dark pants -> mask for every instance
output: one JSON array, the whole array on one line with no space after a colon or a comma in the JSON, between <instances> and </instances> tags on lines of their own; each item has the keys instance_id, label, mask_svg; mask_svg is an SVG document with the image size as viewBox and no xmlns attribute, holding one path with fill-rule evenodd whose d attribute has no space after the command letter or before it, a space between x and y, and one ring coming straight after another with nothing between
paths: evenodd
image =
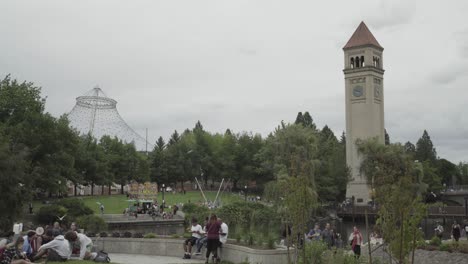
<instances>
[{"instance_id":1,"label":"dark pants","mask_svg":"<svg viewBox=\"0 0 468 264\"><path fill-rule=\"evenodd\" d=\"M355 245L353 249L353 251L355 255L356 258L359 258L361 254L361 246L359 245Z\"/></svg>"},{"instance_id":2,"label":"dark pants","mask_svg":"<svg viewBox=\"0 0 468 264\"><path fill-rule=\"evenodd\" d=\"M217 249L219 245L219 239L207 239L207 249L206 256L207 260L209 258L211 253L213 253L214 257L217 258Z\"/></svg>"},{"instance_id":3,"label":"dark pants","mask_svg":"<svg viewBox=\"0 0 468 264\"><path fill-rule=\"evenodd\" d=\"M55 262L62 262L67 260L68 259L64 258L58 254L55 250L51 249L48 250L47 263L48 261Z\"/></svg>"}]
</instances>

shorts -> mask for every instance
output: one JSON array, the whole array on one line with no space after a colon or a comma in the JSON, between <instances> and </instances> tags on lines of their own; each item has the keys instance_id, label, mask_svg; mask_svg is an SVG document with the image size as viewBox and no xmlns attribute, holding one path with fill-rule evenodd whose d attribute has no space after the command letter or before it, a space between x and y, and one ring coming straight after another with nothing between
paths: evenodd
<instances>
[{"instance_id":1,"label":"shorts","mask_svg":"<svg viewBox=\"0 0 468 264\"><path fill-rule=\"evenodd\" d=\"M184 244L187 245L188 245L189 241L192 246L195 245L198 238L194 237L192 237L190 238L185 240Z\"/></svg>"}]
</instances>

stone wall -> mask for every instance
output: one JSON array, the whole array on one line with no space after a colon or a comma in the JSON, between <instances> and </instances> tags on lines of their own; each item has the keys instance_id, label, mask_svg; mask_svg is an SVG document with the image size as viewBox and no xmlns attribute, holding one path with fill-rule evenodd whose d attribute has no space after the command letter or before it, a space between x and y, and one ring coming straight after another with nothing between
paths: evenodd
<instances>
[{"instance_id":1,"label":"stone wall","mask_svg":"<svg viewBox=\"0 0 468 264\"><path fill-rule=\"evenodd\" d=\"M127 238L100 238L95 242L97 249L106 251L113 257L111 253L134 254L153 255L179 257L183 257L183 239L175 239L163 238L149 239ZM287 254L286 250L259 250L231 244L226 244L222 250L222 259L235 263L239 263L247 260L249 262L253 264L282 264L287 263ZM199 256L194 256L194 258L204 259L203 255Z\"/></svg>"},{"instance_id":2,"label":"stone wall","mask_svg":"<svg viewBox=\"0 0 468 264\"><path fill-rule=\"evenodd\" d=\"M155 221L151 220L135 221L107 221L109 233L116 232L125 233L123 232L142 233L144 234L149 233L154 233L158 235L166 236L175 235L184 235L184 219L170 219L168 220L160 220Z\"/></svg>"}]
</instances>

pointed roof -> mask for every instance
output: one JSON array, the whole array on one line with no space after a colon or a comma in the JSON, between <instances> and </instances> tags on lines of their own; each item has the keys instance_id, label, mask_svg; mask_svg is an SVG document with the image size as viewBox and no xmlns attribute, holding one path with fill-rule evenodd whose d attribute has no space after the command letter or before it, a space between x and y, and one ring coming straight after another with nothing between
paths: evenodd
<instances>
[{"instance_id":1,"label":"pointed roof","mask_svg":"<svg viewBox=\"0 0 468 264\"><path fill-rule=\"evenodd\" d=\"M368 28L364 22L362 21L358 27L349 40L343 48L343 49L347 49L355 47L368 45L372 45L383 50L383 48L378 42Z\"/></svg>"}]
</instances>

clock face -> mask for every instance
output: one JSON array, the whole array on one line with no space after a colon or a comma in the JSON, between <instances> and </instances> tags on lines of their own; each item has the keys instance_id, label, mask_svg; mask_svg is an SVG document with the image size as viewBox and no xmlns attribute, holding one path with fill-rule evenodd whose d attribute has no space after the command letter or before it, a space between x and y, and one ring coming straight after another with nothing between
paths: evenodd
<instances>
[{"instance_id":1,"label":"clock face","mask_svg":"<svg viewBox=\"0 0 468 264\"><path fill-rule=\"evenodd\" d=\"M363 94L363 87L361 86L356 86L355 88L354 86L353 92L353 96L356 97L361 97Z\"/></svg>"},{"instance_id":2,"label":"clock face","mask_svg":"<svg viewBox=\"0 0 468 264\"><path fill-rule=\"evenodd\" d=\"M381 96L381 87L377 85L375 86L374 87L374 97L376 98L380 98Z\"/></svg>"}]
</instances>

